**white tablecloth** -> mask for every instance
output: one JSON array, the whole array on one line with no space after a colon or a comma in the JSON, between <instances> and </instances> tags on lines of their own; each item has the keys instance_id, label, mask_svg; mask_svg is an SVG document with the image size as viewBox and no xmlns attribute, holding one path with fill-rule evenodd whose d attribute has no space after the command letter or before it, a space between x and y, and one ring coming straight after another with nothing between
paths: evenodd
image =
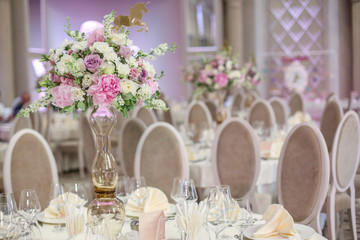
<instances>
[{"instance_id":1,"label":"white tablecloth","mask_svg":"<svg viewBox=\"0 0 360 240\"><path fill-rule=\"evenodd\" d=\"M13 125L13 123L3 123L1 124L0 125L0 140L5 141L9 141Z\"/></svg>"}]
</instances>

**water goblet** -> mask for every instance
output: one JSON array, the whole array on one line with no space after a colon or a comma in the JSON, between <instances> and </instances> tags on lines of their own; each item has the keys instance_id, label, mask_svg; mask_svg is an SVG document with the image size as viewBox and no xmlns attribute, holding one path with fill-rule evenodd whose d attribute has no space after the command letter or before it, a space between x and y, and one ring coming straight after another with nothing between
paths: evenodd
<instances>
[{"instance_id":1,"label":"water goblet","mask_svg":"<svg viewBox=\"0 0 360 240\"><path fill-rule=\"evenodd\" d=\"M238 239L243 240L243 231L252 224L253 219L252 214L251 208L250 207L249 200L245 198L234 199L235 207L235 208L233 212L233 219L232 217L233 224L232 224L236 229L240 231L240 235L235 235L234 237Z\"/></svg>"},{"instance_id":2,"label":"water goblet","mask_svg":"<svg viewBox=\"0 0 360 240\"><path fill-rule=\"evenodd\" d=\"M141 176L142 177L132 177L131 182L131 190L132 192L130 196L131 196L132 200L134 200L137 204L140 210L140 208L141 204L147 199L149 192L148 194L147 184L145 178Z\"/></svg>"},{"instance_id":3,"label":"water goblet","mask_svg":"<svg viewBox=\"0 0 360 240\"><path fill-rule=\"evenodd\" d=\"M178 177L173 180L173 184L171 192L171 197L174 201L178 203L182 201L195 202L196 202L198 198L196 190L195 185L192 179L187 179L182 177Z\"/></svg>"},{"instance_id":4,"label":"water goblet","mask_svg":"<svg viewBox=\"0 0 360 240\"><path fill-rule=\"evenodd\" d=\"M57 209L58 213L58 224L54 231L57 232L61 231L61 221L60 223L61 217L61 208L65 205L67 201L67 197L65 193L64 186L65 185L57 183L53 183L51 184L50 193L50 205L54 206Z\"/></svg>"},{"instance_id":5,"label":"water goblet","mask_svg":"<svg viewBox=\"0 0 360 240\"><path fill-rule=\"evenodd\" d=\"M82 183L75 182L69 184L68 189L69 192L67 196L67 201L79 209L83 207L88 201L88 200L85 187L84 186Z\"/></svg>"},{"instance_id":6,"label":"water goblet","mask_svg":"<svg viewBox=\"0 0 360 240\"><path fill-rule=\"evenodd\" d=\"M120 176L117 183L116 190L116 196L123 202L124 206L126 205L130 194L131 194L131 181L129 177L127 176Z\"/></svg>"}]
</instances>

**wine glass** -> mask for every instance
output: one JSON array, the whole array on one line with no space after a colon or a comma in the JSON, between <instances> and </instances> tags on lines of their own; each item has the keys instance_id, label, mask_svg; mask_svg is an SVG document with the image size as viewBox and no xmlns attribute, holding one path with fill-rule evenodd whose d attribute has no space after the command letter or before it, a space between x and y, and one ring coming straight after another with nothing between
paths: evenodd
<instances>
[{"instance_id":1,"label":"wine glass","mask_svg":"<svg viewBox=\"0 0 360 240\"><path fill-rule=\"evenodd\" d=\"M75 206L79 209L83 207L88 201L86 190L83 184L75 182L76 183L70 183L69 186L69 193L67 196L67 201L71 204Z\"/></svg>"},{"instance_id":2,"label":"wine glass","mask_svg":"<svg viewBox=\"0 0 360 240\"><path fill-rule=\"evenodd\" d=\"M127 201L131 192L131 181L129 177L127 176L120 176L117 183L116 190L116 196L123 202L124 206L127 204Z\"/></svg>"},{"instance_id":3,"label":"wine glass","mask_svg":"<svg viewBox=\"0 0 360 240\"><path fill-rule=\"evenodd\" d=\"M174 178L171 193L171 198L177 203L182 202L180 201L196 202L198 198L196 190L195 185L192 179L188 179L181 177L176 177L178 178Z\"/></svg>"},{"instance_id":4,"label":"wine glass","mask_svg":"<svg viewBox=\"0 0 360 240\"><path fill-rule=\"evenodd\" d=\"M134 200L137 204L140 209L141 204L147 199L149 192L148 194L147 184L145 179L142 175L141 177L132 177L131 182L131 192L132 190L131 196L132 200Z\"/></svg>"},{"instance_id":5,"label":"wine glass","mask_svg":"<svg viewBox=\"0 0 360 240\"><path fill-rule=\"evenodd\" d=\"M5 240L9 239L10 237L14 237L15 231L17 225L16 222L16 218L17 210L15 201L12 193L8 194L6 194L2 193L1 195L0 193L0 236Z\"/></svg>"},{"instance_id":6,"label":"wine glass","mask_svg":"<svg viewBox=\"0 0 360 240\"><path fill-rule=\"evenodd\" d=\"M236 229L240 231L240 235L235 235L234 237L238 239L243 240L243 232L248 226L252 224L252 212L250 207L249 200L245 198L234 199L235 207L233 214L233 225Z\"/></svg>"},{"instance_id":7,"label":"wine glass","mask_svg":"<svg viewBox=\"0 0 360 240\"><path fill-rule=\"evenodd\" d=\"M52 183L51 185L50 192L50 196L49 194L50 200L50 205L54 206L57 209L58 213L58 224L54 231L57 232L61 231L61 221L60 223L61 215L61 209L65 204L67 200L67 197L65 193L64 186L63 184L56 183Z\"/></svg>"},{"instance_id":8,"label":"wine glass","mask_svg":"<svg viewBox=\"0 0 360 240\"><path fill-rule=\"evenodd\" d=\"M34 223L36 224L37 222L35 218L37 214L41 212L41 206L36 191L32 189L24 189L26 190L22 190L20 196L18 213L20 217L18 220L18 225L20 229L20 236L16 239L29 239L30 235L34 235L33 227L32 227Z\"/></svg>"}]
</instances>

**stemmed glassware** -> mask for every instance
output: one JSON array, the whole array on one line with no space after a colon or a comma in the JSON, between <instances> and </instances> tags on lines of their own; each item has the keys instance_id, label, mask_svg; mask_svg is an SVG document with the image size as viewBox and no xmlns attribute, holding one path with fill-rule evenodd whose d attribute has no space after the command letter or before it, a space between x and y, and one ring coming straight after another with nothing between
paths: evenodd
<instances>
[{"instance_id":1,"label":"stemmed glassware","mask_svg":"<svg viewBox=\"0 0 360 240\"><path fill-rule=\"evenodd\" d=\"M0 193L0 236L5 240L9 239L14 237L17 224L16 225L17 212L16 203L14 200L13 195L12 193L8 194L6 194L2 193L1 195Z\"/></svg>"},{"instance_id":2,"label":"stemmed glassware","mask_svg":"<svg viewBox=\"0 0 360 240\"><path fill-rule=\"evenodd\" d=\"M31 189L26 189L21 191L18 212L19 215L18 224L21 232L17 239L33 239L31 238L35 235L34 232L33 227L32 227L34 223L37 224L37 222L35 218L38 213L40 213L41 209L39 199L35 190ZM39 227L36 224L37 228ZM40 235L41 233L39 229Z\"/></svg>"},{"instance_id":3,"label":"stemmed glassware","mask_svg":"<svg viewBox=\"0 0 360 240\"><path fill-rule=\"evenodd\" d=\"M252 214L251 208L250 207L249 200L245 198L242 198L238 199L234 199L235 207L233 214L233 224L232 224L236 229L240 231L240 235L235 235L235 238L242 240L243 240L243 231L252 224L253 219Z\"/></svg>"},{"instance_id":4,"label":"stemmed glassware","mask_svg":"<svg viewBox=\"0 0 360 240\"><path fill-rule=\"evenodd\" d=\"M131 193L131 179L127 176L119 176L119 177L116 188L116 196L123 202L124 206L126 206L128 199Z\"/></svg>"},{"instance_id":5,"label":"stemmed glassware","mask_svg":"<svg viewBox=\"0 0 360 240\"><path fill-rule=\"evenodd\" d=\"M142 177L132 177L131 180L131 195L130 195L133 201L134 200L137 204L140 209L141 204L147 199L149 192L148 194L147 184L145 178L141 176Z\"/></svg>"},{"instance_id":6,"label":"stemmed glassware","mask_svg":"<svg viewBox=\"0 0 360 240\"><path fill-rule=\"evenodd\" d=\"M67 196L69 203L70 203L75 206L79 209L83 207L88 201L86 190L82 183L78 183L74 182L76 183L70 183L68 187L68 189L69 193L73 193L73 195L69 195Z\"/></svg>"},{"instance_id":7,"label":"stemmed glassware","mask_svg":"<svg viewBox=\"0 0 360 240\"><path fill-rule=\"evenodd\" d=\"M181 177L176 177L178 178L174 178L171 193L171 198L177 203L184 201L192 202L196 202L198 198L196 190L195 185L192 179L188 179Z\"/></svg>"},{"instance_id":8,"label":"stemmed glassware","mask_svg":"<svg viewBox=\"0 0 360 240\"><path fill-rule=\"evenodd\" d=\"M61 208L65 205L67 201L67 197L65 193L64 186L65 185L57 183L53 183L51 184L50 193L50 204L54 206L57 209L58 213L58 224L54 231L57 232L61 231L61 221L60 223L61 215Z\"/></svg>"}]
</instances>

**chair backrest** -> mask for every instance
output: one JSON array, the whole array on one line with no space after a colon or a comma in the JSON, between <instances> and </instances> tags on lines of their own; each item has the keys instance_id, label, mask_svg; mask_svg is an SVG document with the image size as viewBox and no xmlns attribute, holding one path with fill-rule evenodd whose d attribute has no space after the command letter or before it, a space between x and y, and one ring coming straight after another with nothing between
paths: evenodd
<instances>
[{"instance_id":1,"label":"chair backrest","mask_svg":"<svg viewBox=\"0 0 360 240\"><path fill-rule=\"evenodd\" d=\"M278 97L272 97L269 101L270 104L273 110L275 116L276 124L283 126L287 124L287 112L286 105L283 99L282 99Z\"/></svg>"},{"instance_id":2,"label":"chair backrest","mask_svg":"<svg viewBox=\"0 0 360 240\"><path fill-rule=\"evenodd\" d=\"M288 211L295 221L304 224L308 224L318 217L325 200L329 186L330 171L329 156L324 138L316 126L309 123L302 123L295 126L290 132L285 142L281 152L278 168L278 175L277 179L278 191L278 197L279 203L283 205Z\"/></svg>"},{"instance_id":3,"label":"chair backrest","mask_svg":"<svg viewBox=\"0 0 360 240\"><path fill-rule=\"evenodd\" d=\"M129 118L124 124L120 135L118 151L119 151L118 156L120 156L120 160L125 169L125 174L131 177L134 176L134 163L136 150L140 139L142 135L146 128L145 123L137 118Z\"/></svg>"},{"instance_id":4,"label":"chair backrest","mask_svg":"<svg viewBox=\"0 0 360 240\"><path fill-rule=\"evenodd\" d=\"M155 113L151 110L144 107L139 107L134 110L134 112L133 116L138 118L144 122L146 126L149 126L154 123L158 121L157 120Z\"/></svg>"},{"instance_id":5,"label":"chair backrest","mask_svg":"<svg viewBox=\"0 0 360 240\"><path fill-rule=\"evenodd\" d=\"M212 119L212 121L216 121L216 112L217 108L216 104L212 101L211 100L207 100L206 102L205 100L205 105L206 105L211 115Z\"/></svg>"},{"instance_id":6,"label":"chair backrest","mask_svg":"<svg viewBox=\"0 0 360 240\"><path fill-rule=\"evenodd\" d=\"M260 121L264 122L264 127L267 128L272 128L275 124L275 116L272 108L270 104L266 101L262 99L259 99L254 102L249 111L249 115L248 119L250 124L253 125L256 121Z\"/></svg>"},{"instance_id":7,"label":"chair backrest","mask_svg":"<svg viewBox=\"0 0 360 240\"><path fill-rule=\"evenodd\" d=\"M50 187L52 182L58 183L57 168L53 154L46 140L37 132L31 129L24 129L17 132L11 139L9 143L4 162L3 176L5 192L9 193L13 192L16 200L19 200L20 196L21 190L26 189L33 189L36 191L40 201L42 209L46 208L49 202Z\"/></svg>"},{"instance_id":8,"label":"chair backrest","mask_svg":"<svg viewBox=\"0 0 360 240\"><path fill-rule=\"evenodd\" d=\"M237 93L234 97L233 102L231 106L231 114L233 115L242 110L242 102L244 99L243 94L241 93Z\"/></svg>"},{"instance_id":9,"label":"chair backrest","mask_svg":"<svg viewBox=\"0 0 360 240\"><path fill-rule=\"evenodd\" d=\"M335 134L339 124L343 116L343 111L337 99L334 99L327 103L323 112L320 125L320 129L325 139L325 141L327 145L328 151L331 152Z\"/></svg>"},{"instance_id":10,"label":"chair backrest","mask_svg":"<svg viewBox=\"0 0 360 240\"><path fill-rule=\"evenodd\" d=\"M37 131L41 134L42 134L42 124L41 113L37 111L35 112L30 114L30 117L32 125L32 129L36 130Z\"/></svg>"},{"instance_id":11,"label":"chair backrest","mask_svg":"<svg viewBox=\"0 0 360 240\"><path fill-rule=\"evenodd\" d=\"M146 129L141 137L136 151L134 169L135 176L144 176L149 186L160 188L170 199L170 195L172 186L172 182L175 177L189 177L189 173L188 160L185 146L180 135L174 127L167 123L163 122L157 122Z\"/></svg>"},{"instance_id":12,"label":"chair backrest","mask_svg":"<svg viewBox=\"0 0 360 240\"><path fill-rule=\"evenodd\" d=\"M335 134L333 148L331 154L331 161L332 181L335 185L338 191L344 192L354 183L354 179L358 166L359 162L360 144L360 132L359 119L357 115L354 111L350 110L345 114L338 127Z\"/></svg>"},{"instance_id":13,"label":"chair backrest","mask_svg":"<svg viewBox=\"0 0 360 240\"><path fill-rule=\"evenodd\" d=\"M326 103L330 102L331 100L337 97L335 93L333 92L331 92L331 94L330 92L326 98Z\"/></svg>"},{"instance_id":14,"label":"chair backrest","mask_svg":"<svg viewBox=\"0 0 360 240\"><path fill-rule=\"evenodd\" d=\"M84 159L85 165L89 173L92 169L92 165L96 154L96 150L95 137L93 133L88 119L86 115L87 114L79 114L80 132L79 152L81 150L84 157Z\"/></svg>"},{"instance_id":15,"label":"chair backrest","mask_svg":"<svg viewBox=\"0 0 360 240\"><path fill-rule=\"evenodd\" d=\"M303 97L298 93L294 93L291 97L289 103L290 112L290 116L294 115L297 111L304 112L305 110L305 105Z\"/></svg>"},{"instance_id":16,"label":"chair backrest","mask_svg":"<svg viewBox=\"0 0 360 240\"><path fill-rule=\"evenodd\" d=\"M32 125L31 118L24 117L20 118L21 117L16 117L14 121L13 127L11 133L11 137L19 131L23 129L28 129L26 128L32 129Z\"/></svg>"},{"instance_id":17,"label":"chair backrest","mask_svg":"<svg viewBox=\"0 0 360 240\"><path fill-rule=\"evenodd\" d=\"M260 164L260 154L259 145L251 126L246 121L235 118L230 118L220 125L217 131L214 143L212 149L212 163L216 180L218 184L229 185L231 190L232 196L239 198L244 197L255 191L256 183L259 174Z\"/></svg>"},{"instance_id":18,"label":"chair backrest","mask_svg":"<svg viewBox=\"0 0 360 240\"><path fill-rule=\"evenodd\" d=\"M250 92L252 93L247 94L245 98L242 102L241 105L241 109L244 110L249 109L253 104L259 97L258 96L255 92Z\"/></svg>"},{"instance_id":19,"label":"chair backrest","mask_svg":"<svg viewBox=\"0 0 360 240\"><path fill-rule=\"evenodd\" d=\"M204 123L206 128L210 128L212 124L212 119L211 114L209 110L203 102L199 101L194 101L192 102L191 102L186 111L185 120L185 126L188 130L191 123L192 124L199 125Z\"/></svg>"}]
</instances>

